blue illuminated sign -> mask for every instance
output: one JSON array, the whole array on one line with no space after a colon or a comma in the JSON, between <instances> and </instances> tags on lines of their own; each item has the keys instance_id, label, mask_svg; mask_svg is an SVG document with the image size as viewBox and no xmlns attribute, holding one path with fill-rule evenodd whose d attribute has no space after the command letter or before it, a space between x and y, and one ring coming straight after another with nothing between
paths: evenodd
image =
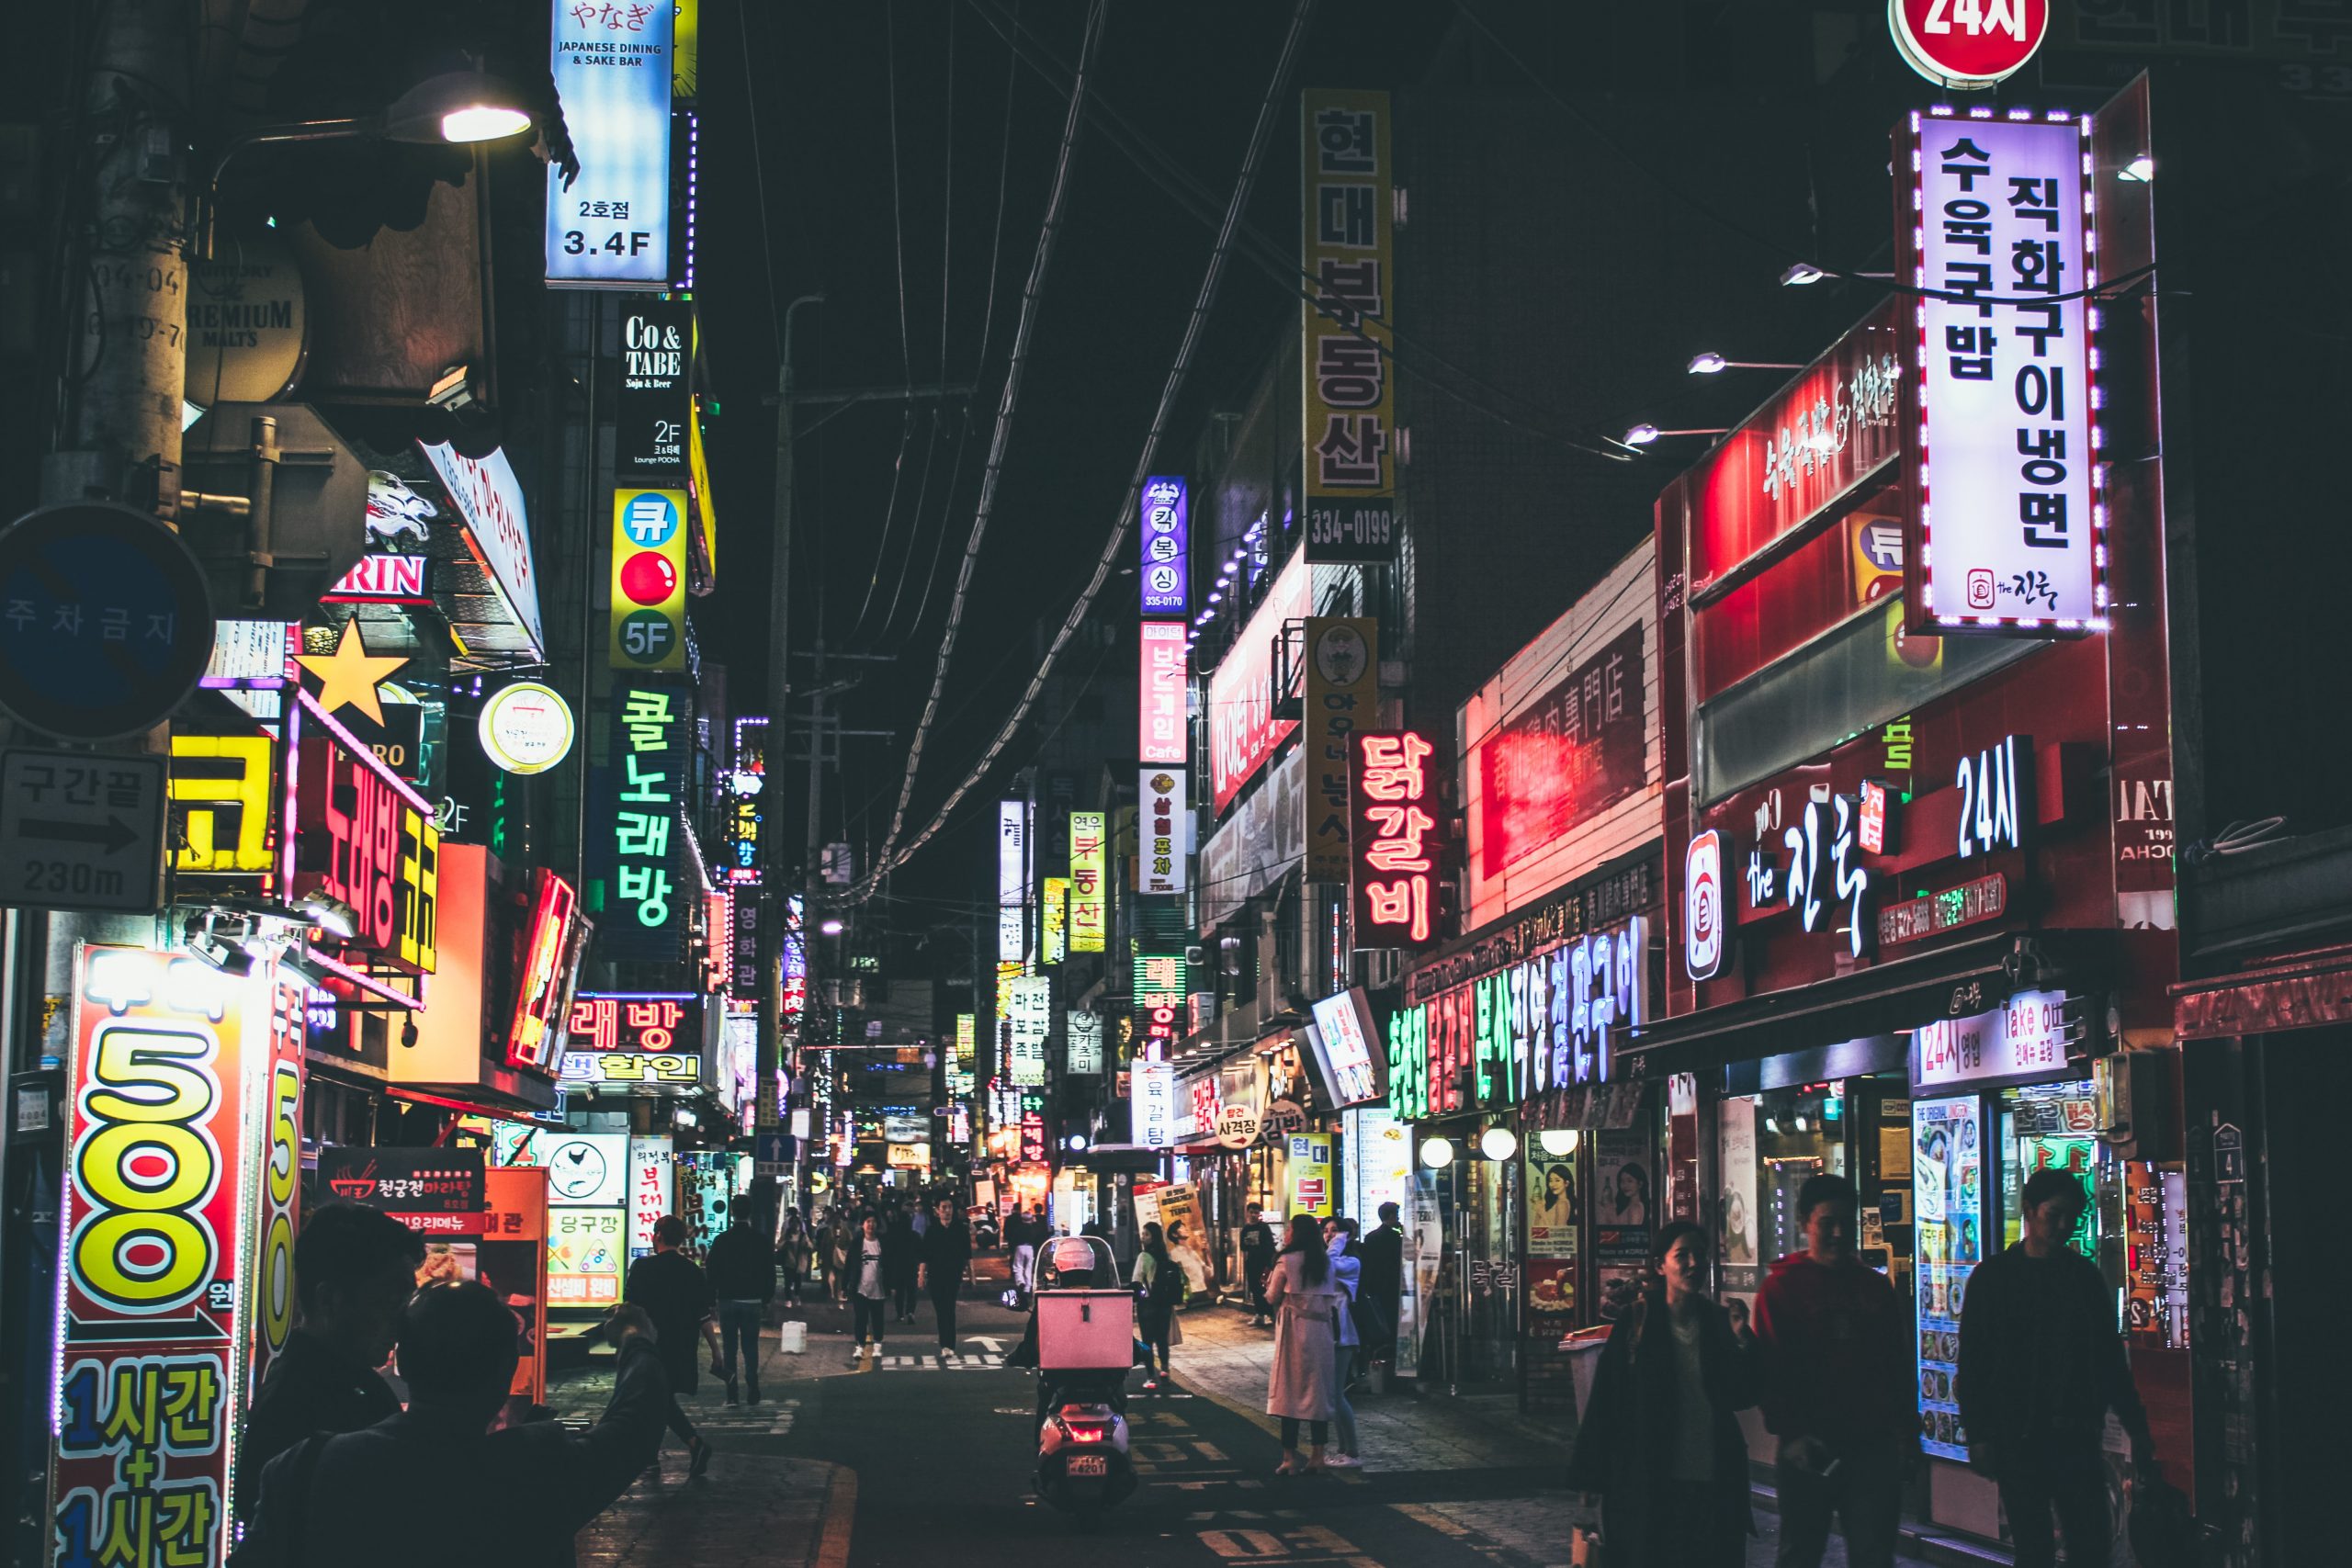
<instances>
[{"instance_id":1,"label":"blue illuminated sign","mask_svg":"<svg viewBox=\"0 0 2352 1568\"><path fill-rule=\"evenodd\" d=\"M1146 480L1141 500L1139 578L1142 612L1148 615L1182 616L1188 613L1188 503L1184 481L1177 478L1155 477Z\"/></svg>"}]
</instances>

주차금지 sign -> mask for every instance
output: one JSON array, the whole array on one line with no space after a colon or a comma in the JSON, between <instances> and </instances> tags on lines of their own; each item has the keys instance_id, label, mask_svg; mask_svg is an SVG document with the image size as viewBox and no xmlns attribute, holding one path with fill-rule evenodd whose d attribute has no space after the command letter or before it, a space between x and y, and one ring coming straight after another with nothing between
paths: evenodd
<instances>
[{"instance_id":1,"label":"\uc8fc\ucc28\uae08\uc9c0 sign","mask_svg":"<svg viewBox=\"0 0 2352 1568\"><path fill-rule=\"evenodd\" d=\"M1911 158L1910 209L1899 213L1897 276L1927 291L1917 300L1916 419L1902 422L1906 476L1913 498L1905 543L1909 617L1916 630L2039 637L2104 629L2107 624L2106 522L2088 291L2099 283L2096 256L2087 244L2089 120L1980 118L1935 110L1912 115L1903 143Z\"/></svg>"}]
</instances>

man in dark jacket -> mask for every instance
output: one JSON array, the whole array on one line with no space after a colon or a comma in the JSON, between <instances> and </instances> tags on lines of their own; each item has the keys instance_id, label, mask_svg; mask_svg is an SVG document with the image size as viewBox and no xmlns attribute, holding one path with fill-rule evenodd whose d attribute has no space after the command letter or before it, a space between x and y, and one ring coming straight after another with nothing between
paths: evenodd
<instances>
[{"instance_id":1,"label":"man in dark jacket","mask_svg":"<svg viewBox=\"0 0 2352 1568\"><path fill-rule=\"evenodd\" d=\"M1910 1321L1905 1304L1886 1279L1858 1260L1853 1247L1858 1192L1847 1178L1825 1172L1808 1179L1799 1190L1798 1210L1808 1247L1773 1265L1753 1314L1764 1368L1763 1404L1768 1426L1780 1438L1777 1470L1781 1533L1778 1568L1819 1568L1834 1514L1842 1525L1851 1568L1890 1568L1894 1557L1905 1463L1917 1446Z\"/></svg>"},{"instance_id":2,"label":"man in dark jacket","mask_svg":"<svg viewBox=\"0 0 2352 1568\"><path fill-rule=\"evenodd\" d=\"M883 1270L894 1317L900 1323L914 1323L921 1271L920 1238L906 1210L894 1201L888 1208L883 1225Z\"/></svg>"},{"instance_id":3,"label":"man in dark jacket","mask_svg":"<svg viewBox=\"0 0 2352 1568\"><path fill-rule=\"evenodd\" d=\"M1367 1337L1362 1353L1367 1362L1393 1360L1398 1329L1403 1275L1404 1239L1398 1205L1392 1201L1380 1204L1377 1213L1381 1224L1363 1237L1360 1246L1363 1269L1359 1303L1374 1308L1381 1316L1376 1336Z\"/></svg>"},{"instance_id":4,"label":"man in dark jacket","mask_svg":"<svg viewBox=\"0 0 2352 1568\"><path fill-rule=\"evenodd\" d=\"M969 1234L954 1197L942 1195L936 1202L935 1216L922 1237L918 1282L929 1294L934 1307L942 1360L957 1351L957 1303L971 1252Z\"/></svg>"},{"instance_id":5,"label":"man in dark jacket","mask_svg":"<svg viewBox=\"0 0 2352 1568\"><path fill-rule=\"evenodd\" d=\"M740 1345L743 1362L742 1390L752 1405L760 1403L760 1335L767 1306L776 1292L775 1256L755 1226L752 1207L739 1200L731 1212L729 1224L712 1244L706 1257L706 1269L716 1306L722 1344L722 1365L728 1405L738 1404L737 1353Z\"/></svg>"},{"instance_id":6,"label":"man in dark jacket","mask_svg":"<svg viewBox=\"0 0 2352 1568\"><path fill-rule=\"evenodd\" d=\"M519 1351L514 1314L491 1291L476 1282L452 1280L415 1293L400 1327L398 1366L413 1394L410 1408L356 1433L305 1438L264 1471L253 1522L231 1561L233 1568L388 1568L432 1560L496 1562L506 1568L554 1568L573 1563L573 1535L624 1491L654 1457L670 1396L643 1314L617 1308L612 1328L621 1336L616 1390L600 1421L586 1434L573 1435L552 1420L487 1430L510 1388ZM401 1527L388 1509L425 1506L432 1517ZM433 1544L436 1540L460 1544L454 1558Z\"/></svg>"},{"instance_id":7,"label":"man in dark jacket","mask_svg":"<svg viewBox=\"0 0 2352 1568\"><path fill-rule=\"evenodd\" d=\"M1248 1202L1244 1208L1245 1221L1239 1228L1238 1241L1251 1325L1265 1325L1271 1323L1271 1312L1265 1293L1267 1277L1277 1258L1277 1246L1272 1228L1263 1221L1261 1205Z\"/></svg>"},{"instance_id":8,"label":"man in dark jacket","mask_svg":"<svg viewBox=\"0 0 2352 1568\"><path fill-rule=\"evenodd\" d=\"M2047 1568L2056 1561L2056 1533L2063 1532L2069 1568L2106 1568L2112 1536L2100 1439L2108 1410L2113 1409L2130 1438L2135 1461L2143 1468L2153 1464L2153 1441L2117 1327L2114 1297L2095 1264L2068 1243L2088 1202L2081 1181L2066 1171L2043 1168L2027 1180L2021 1193L2023 1238L1976 1267L1969 1277L1962 1317L1956 1392L1973 1464L1996 1480L2014 1539L2018 1568Z\"/></svg>"},{"instance_id":9,"label":"man in dark jacket","mask_svg":"<svg viewBox=\"0 0 2352 1568\"><path fill-rule=\"evenodd\" d=\"M237 1514L249 1514L263 1469L276 1456L314 1432L355 1433L399 1412L399 1400L377 1369L390 1360L403 1308L415 1291L415 1272L425 1254L421 1236L388 1214L366 1206L336 1202L311 1209L295 1246L293 1276L301 1317L250 1406L238 1450Z\"/></svg>"},{"instance_id":10,"label":"man in dark jacket","mask_svg":"<svg viewBox=\"0 0 2352 1568\"><path fill-rule=\"evenodd\" d=\"M653 1234L655 1252L632 1263L625 1284L625 1300L647 1312L655 1330L657 1348L670 1391L669 1428L689 1446L690 1476L699 1476L707 1469L712 1451L687 1417L676 1396L694 1392L697 1382L695 1350L697 1338L707 1338L713 1370L718 1369L719 1347L712 1318L713 1301L704 1271L682 1249L689 1233L684 1222L673 1214L657 1220Z\"/></svg>"}]
</instances>

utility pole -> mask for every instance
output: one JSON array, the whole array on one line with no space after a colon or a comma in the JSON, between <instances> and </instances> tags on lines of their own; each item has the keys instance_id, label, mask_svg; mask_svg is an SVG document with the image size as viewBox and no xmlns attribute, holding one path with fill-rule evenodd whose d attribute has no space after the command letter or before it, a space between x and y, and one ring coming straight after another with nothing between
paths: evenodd
<instances>
[{"instance_id":1,"label":"utility pole","mask_svg":"<svg viewBox=\"0 0 2352 1568\"><path fill-rule=\"evenodd\" d=\"M117 0L99 28L98 53L83 90L85 113L97 144L84 231L74 237L81 266L69 278L82 331L69 341L80 386L71 389L62 447L46 459L42 489L48 502L80 501L95 493L153 513L169 525L176 506L181 450L188 261L187 135L158 85L186 78L190 8L180 0Z\"/></svg>"},{"instance_id":2,"label":"utility pole","mask_svg":"<svg viewBox=\"0 0 2352 1568\"><path fill-rule=\"evenodd\" d=\"M806 393L796 389L792 350L795 317L803 306L824 303L822 293L796 298L784 311L775 405L774 532L769 602L770 637L766 665L769 718L766 746L772 762L780 764L788 754L793 689L789 674L797 410L805 405L921 400L969 395L970 386L874 388ZM763 881L768 909L761 933L755 1132L778 1128L777 1084L785 1065L781 998L784 940L790 894L787 884L788 858L774 796L763 812ZM818 973L821 841L820 803L825 652L820 638L817 652L817 692L811 702L809 803L801 940L807 987L802 1026L822 1002ZM766 773L768 789L777 789L781 768L771 765Z\"/></svg>"}]
</instances>

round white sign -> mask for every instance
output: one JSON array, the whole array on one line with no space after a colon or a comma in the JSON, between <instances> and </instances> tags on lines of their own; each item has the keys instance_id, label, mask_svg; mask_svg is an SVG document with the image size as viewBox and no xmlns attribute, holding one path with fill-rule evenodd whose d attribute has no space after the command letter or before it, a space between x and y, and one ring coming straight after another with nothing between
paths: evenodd
<instances>
[{"instance_id":1,"label":"round white sign","mask_svg":"<svg viewBox=\"0 0 2352 1568\"><path fill-rule=\"evenodd\" d=\"M1243 1107L1227 1106L1222 1109L1216 1123L1215 1135L1220 1146L1234 1150L1245 1149L1256 1141L1260 1129L1260 1121L1255 1113Z\"/></svg>"},{"instance_id":2,"label":"round white sign","mask_svg":"<svg viewBox=\"0 0 2352 1568\"><path fill-rule=\"evenodd\" d=\"M504 771L520 774L539 773L560 763L571 750L575 730L573 716L559 693L545 684L526 682L508 685L493 694L482 709L478 728L481 744L491 760Z\"/></svg>"}]
</instances>

